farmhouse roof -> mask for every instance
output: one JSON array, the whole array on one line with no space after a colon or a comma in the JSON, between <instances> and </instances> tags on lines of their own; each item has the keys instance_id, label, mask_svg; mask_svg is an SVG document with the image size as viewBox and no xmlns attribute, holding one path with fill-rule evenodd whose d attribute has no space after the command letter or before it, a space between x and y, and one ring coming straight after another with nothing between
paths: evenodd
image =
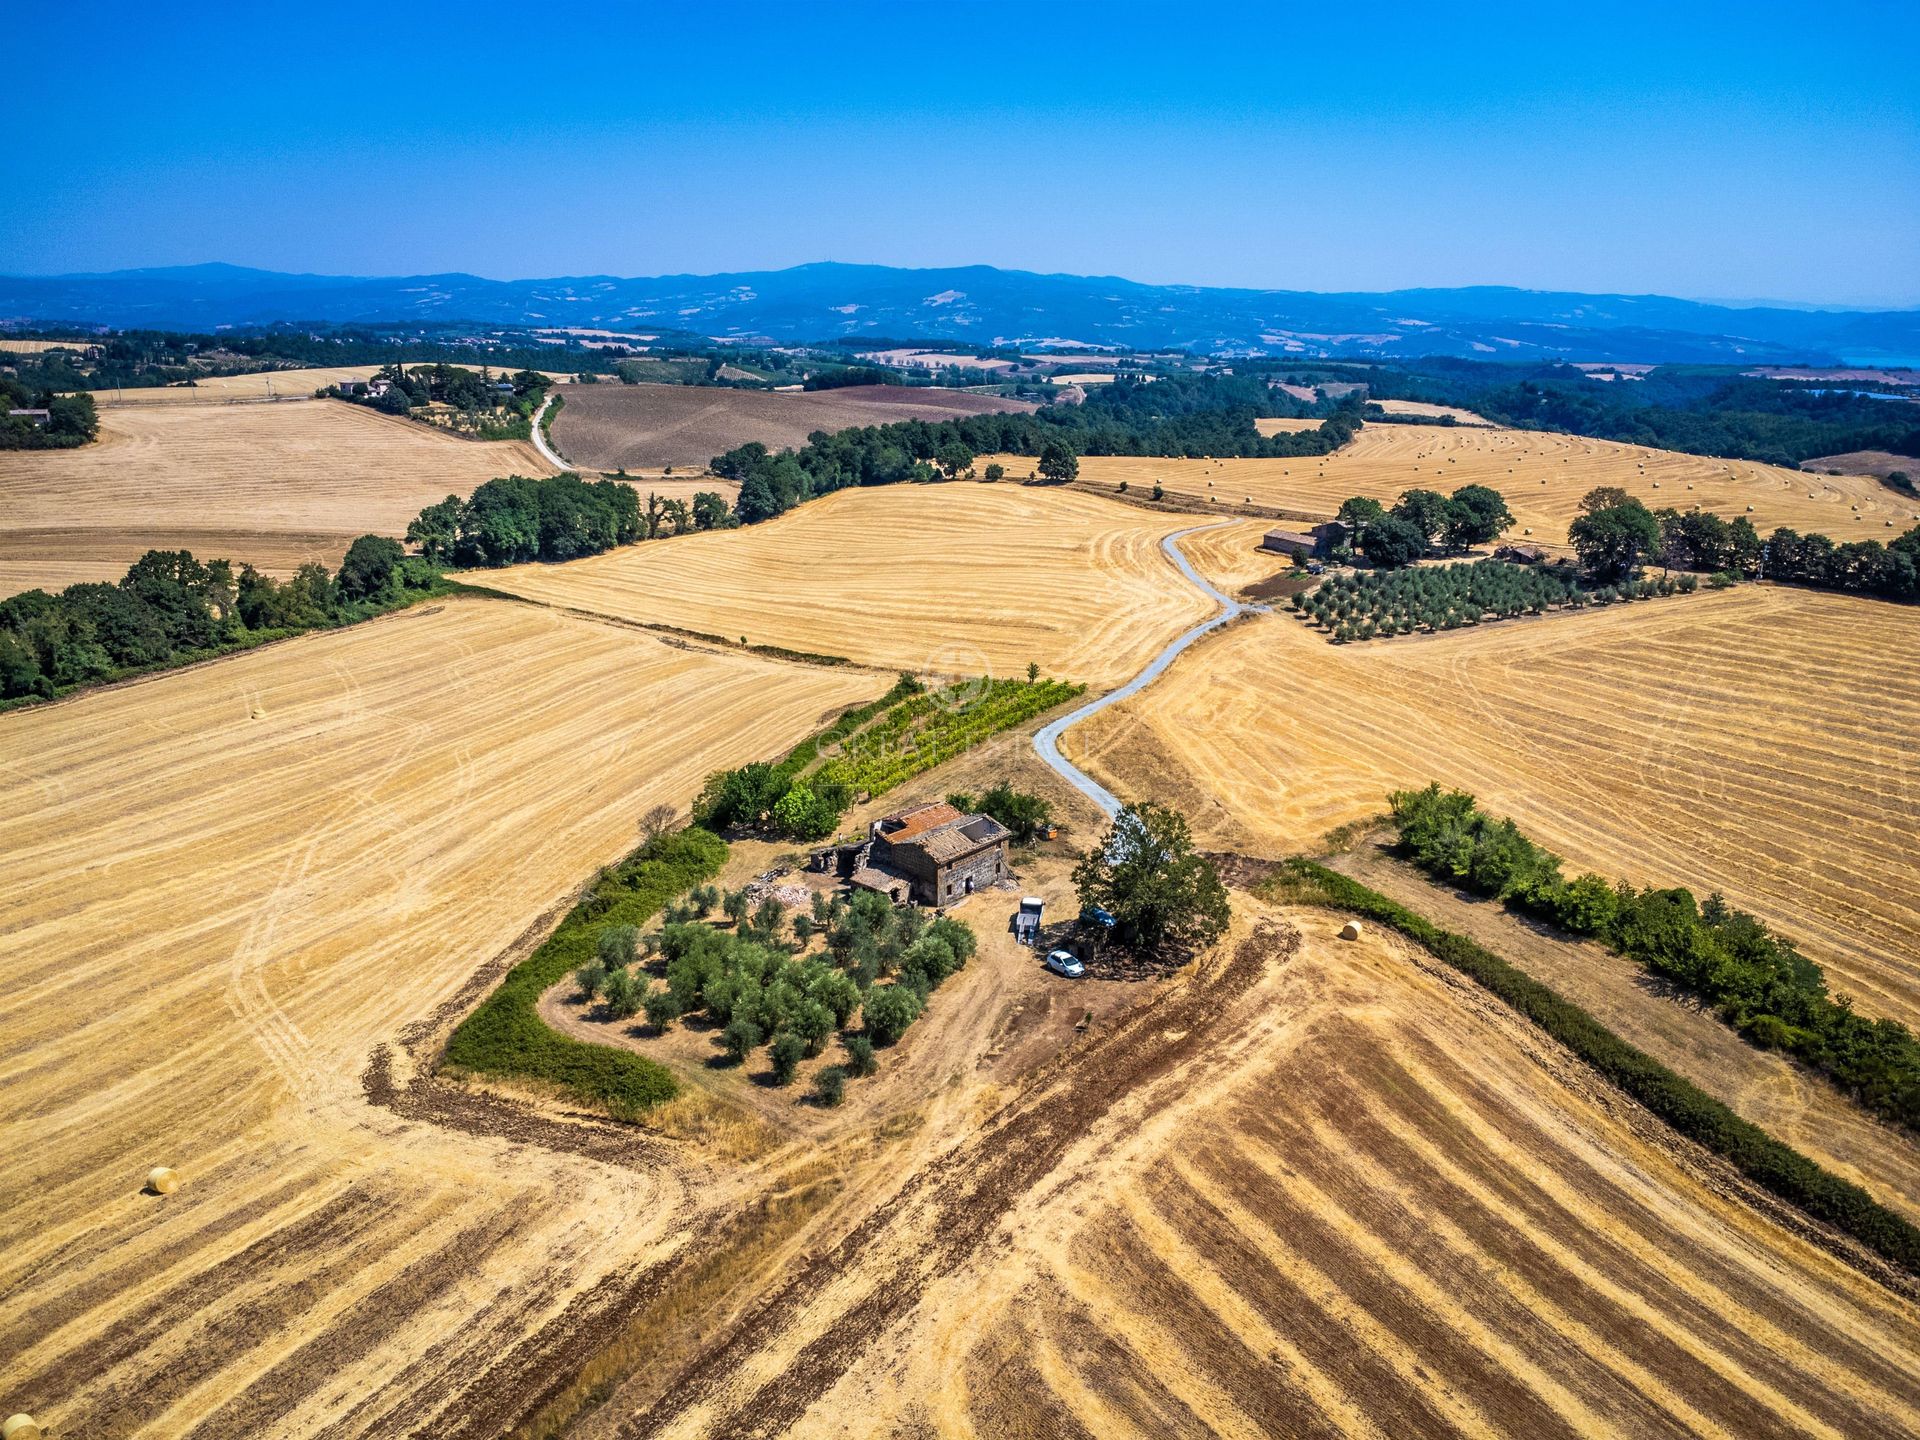
<instances>
[{"instance_id":1,"label":"farmhouse roof","mask_svg":"<svg viewBox=\"0 0 1920 1440\"><path fill-rule=\"evenodd\" d=\"M1310 534L1281 529L1267 531L1262 542L1267 545L1295 544L1312 547L1316 544L1316 537Z\"/></svg>"},{"instance_id":2,"label":"farmhouse roof","mask_svg":"<svg viewBox=\"0 0 1920 1440\"><path fill-rule=\"evenodd\" d=\"M938 827L964 818L959 810L946 802L928 802L902 810L881 818L877 823L878 832L891 843L898 843L915 838Z\"/></svg>"},{"instance_id":3,"label":"farmhouse roof","mask_svg":"<svg viewBox=\"0 0 1920 1440\"><path fill-rule=\"evenodd\" d=\"M957 818L918 835L913 842L936 864L945 864L965 857L1007 839L1010 832L990 817L982 815Z\"/></svg>"},{"instance_id":4,"label":"farmhouse roof","mask_svg":"<svg viewBox=\"0 0 1920 1440\"><path fill-rule=\"evenodd\" d=\"M909 887L911 883L907 877L887 871L864 865L855 869L849 877L850 884L855 888L891 895L903 888Z\"/></svg>"}]
</instances>

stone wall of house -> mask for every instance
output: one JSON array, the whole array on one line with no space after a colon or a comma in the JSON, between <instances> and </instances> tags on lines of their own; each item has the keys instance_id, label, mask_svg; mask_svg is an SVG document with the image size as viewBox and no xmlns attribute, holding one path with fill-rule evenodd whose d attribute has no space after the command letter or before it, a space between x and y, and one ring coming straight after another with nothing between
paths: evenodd
<instances>
[{"instance_id":1,"label":"stone wall of house","mask_svg":"<svg viewBox=\"0 0 1920 1440\"><path fill-rule=\"evenodd\" d=\"M971 877L975 890L986 889L1007 874L1004 845L994 845L973 856L941 868L939 872L939 892L934 898L935 905L945 905L963 898L968 893L966 882Z\"/></svg>"}]
</instances>

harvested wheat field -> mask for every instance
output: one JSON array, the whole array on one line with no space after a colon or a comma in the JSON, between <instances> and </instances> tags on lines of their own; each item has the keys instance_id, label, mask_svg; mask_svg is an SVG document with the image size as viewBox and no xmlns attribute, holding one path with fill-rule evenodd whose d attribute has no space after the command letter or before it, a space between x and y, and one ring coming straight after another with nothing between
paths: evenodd
<instances>
[{"instance_id":1,"label":"harvested wheat field","mask_svg":"<svg viewBox=\"0 0 1920 1440\"><path fill-rule=\"evenodd\" d=\"M1194 517L1152 512L1089 495L1035 487L962 483L846 490L809 502L770 523L637 545L563 565L528 565L485 573L486 585L545 603L811 653L843 656L864 664L949 675L1020 674L1031 661L1058 678L1105 686L1129 677L1171 636L1210 613L1213 606L1181 577L1159 546L1165 536L1195 523Z\"/></svg>"},{"instance_id":2,"label":"harvested wheat field","mask_svg":"<svg viewBox=\"0 0 1920 1440\"><path fill-rule=\"evenodd\" d=\"M1304 1436L1903 1435L1920 1425L1920 1308L1803 1235L1800 1222L1622 1098L1492 999L1387 936L1341 945L1325 912L1261 912L1249 902L1223 950L1087 1040L901 1184L873 1215L722 1333L687 1374L633 1380L576 1430L579 1435Z\"/></svg>"},{"instance_id":3,"label":"harvested wheat field","mask_svg":"<svg viewBox=\"0 0 1920 1440\"><path fill-rule=\"evenodd\" d=\"M1216 460L1085 456L1080 459L1080 479L1097 484L1127 482L1137 491L1161 482L1169 491L1217 500L1226 509L1250 497L1257 504L1330 518L1345 499L1361 494L1389 503L1413 487L1449 491L1473 482L1502 492L1517 521L1504 539L1563 546L1580 498L1597 486L1620 486L1652 508L1697 506L1730 519L1745 514L1764 535L1779 526L1826 533L1837 540L1892 539L1920 520L1920 499L1897 494L1870 477L1816 475L1745 461L1724 460L1548 432L1399 424L1366 426L1349 445L1327 457ZM1033 463L999 457L1010 466Z\"/></svg>"},{"instance_id":4,"label":"harvested wheat field","mask_svg":"<svg viewBox=\"0 0 1920 1440\"><path fill-rule=\"evenodd\" d=\"M1278 853L1309 847L1328 829L1383 810L1389 790L1435 781L1469 790L1578 867L1641 884L1686 885L1702 896L1717 888L1794 939L1866 1013L1920 1024L1920 859L1912 838L1920 790L1920 679L1908 659L1920 651L1920 611L1872 600L1774 587L1746 588L1481 627L1468 632L1337 648L1285 615L1236 626L1192 652L1152 688L1067 733L1067 752L1123 796L1144 795L1184 806L1201 832L1223 847Z\"/></svg>"},{"instance_id":5,"label":"harvested wheat field","mask_svg":"<svg viewBox=\"0 0 1920 1440\"><path fill-rule=\"evenodd\" d=\"M134 406L173 405L211 405L253 401L262 402L312 398L318 389L350 381L367 381L382 367L375 365L362 365L279 370L230 375L197 377L195 384L113 389L91 392L101 409Z\"/></svg>"},{"instance_id":6,"label":"harvested wheat field","mask_svg":"<svg viewBox=\"0 0 1920 1440\"><path fill-rule=\"evenodd\" d=\"M342 401L310 401L275 405L157 406L102 411L99 441L72 451L0 451L0 508L8 517L0 542L0 595L85 581L115 580L148 548L187 548L203 559L221 557L281 575L312 559L336 565L353 538L368 532L399 536L421 508L503 474L547 475L553 471L526 442L467 442Z\"/></svg>"},{"instance_id":7,"label":"harvested wheat field","mask_svg":"<svg viewBox=\"0 0 1920 1440\"><path fill-rule=\"evenodd\" d=\"M55 350L82 352L90 348L95 342L84 340L57 340L21 339L0 337L0 354L12 354L35 355Z\"/></svg>"},{"instance_id":8,"label":"harvested wheat field","mask_svg":"<svg viewBox=\"0 0 1920 1440\"><path fill-rule=\"evenodd\" d=\"M601 1339L606 1306L623 1304L681 1244L706 1184L662 1142L627 1127L564 1124L477 1092L410 1086L416 1061L499 975L497 959L596 868L636 844L636 818L652 803L684 804L712 767L779 752L833 710L879 693L883 679L697 651L532 606L460 600L0 718L10 802L0 820L0 1313L6 1403L84 1437L494 1434ZM180 1189L163 1198L141 1193L154 1165L176 1170Z\"/></svg>"},{"instance_id":9,"label":"harvested wheat field","mask_svg":"<svg viewBox=\"0 0 1920 1440\"><path fill-rule=\"evenodd\" d=\"M661 384L599 385L568 388L565 406L553 423L553 438L569 461L597 470L643 470L666 466L703 466L720 453L754 440L775 450L801 447L812 432L887 424L911 419L938 420L976 414L1031 411L1032 403L933 387L861 386L810 392L775 392Z\"/></svg>"}]
</instances>

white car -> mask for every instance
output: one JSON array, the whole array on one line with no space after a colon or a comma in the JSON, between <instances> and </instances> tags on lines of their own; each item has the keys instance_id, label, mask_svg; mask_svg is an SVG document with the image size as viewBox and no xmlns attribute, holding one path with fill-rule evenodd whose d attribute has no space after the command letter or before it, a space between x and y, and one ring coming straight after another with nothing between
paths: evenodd
<instances>
[{"instance_id":1,"label":"white car","mask_svg":"<svg viewBox=\"0 0 1920 1440\"><path fill-rule=\"evenodd\" d=\"M1065 978L1082 978L1086 972L1082 962L1068 950L1056 949L1049 953L1045 960L1046 967Z\"/></svg>"}]
</instances>

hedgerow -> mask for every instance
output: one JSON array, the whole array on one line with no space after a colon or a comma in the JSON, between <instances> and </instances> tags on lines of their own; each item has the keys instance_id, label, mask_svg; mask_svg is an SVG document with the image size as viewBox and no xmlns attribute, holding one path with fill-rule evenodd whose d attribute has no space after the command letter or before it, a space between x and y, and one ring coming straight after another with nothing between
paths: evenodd
<instances>
[{"instance_id":1,"label":"hedgerow","mask_svg":"<svg viewBox=\"0 0 1920 1440\"><path fill-rule=\"evenodd\" d=\"M656 836L621 863L606 870L555 931L533 954L512 969L498 989L452 1033L444 1059L453 1071L550 1081L581 1102L601 1106L626 1119L675 1097L678 1083L664 1066L624 1050L584 1043L552 1031L535 1010L539 996L571 971L596 958L601 933L616 926L641 926L675 897L717 875L728 854L725 842L704 830L690 829Z\"/></svg>"},{"instance_id":2,"label":"hedgerow","mask_svg":"<svg viewBox=\"0 0 1920 1440\"><path fill-rule=\"evenodd\" d=\"M1730 1161L1748 1178L1812 1216L1831 1224L1910 1273L1920 1274L1920 1229L1874 1200L1865 1190L1835 1175L1746 1120L1684 1078L1612 1032L1584 1010L1468 938L1444 929L1349 877L1306 859L1288 860L1285 872L1328 904L1394 928L1489 990L1683 1135Z\"/></svg>"},{"instance_id":3,"label":"hedgerow","mask_svg":"<svg viewBox=\"0 0 1920 1440\"><path fill-rule=\"evenodd\" d=\"M1511 820L1496 821L1477 809L1472 796L1432 786L1391 796L1401 844L1415 864L1448 882L1466 886L1575 934L1592 936L1706 1001L1723 1020L1756 1045L1788 1051L1829 1077L1865 1106L1904 1125L1920 1125L1920 1044L1903 1023L1856 1013L1848 1000L1830 997L1823 970L1784 938L1716 893L1699 905L1686 889L1636 889L1589 874L1566 880L1560 857L1523 835Z\"/></svg>"}]
</instances>

